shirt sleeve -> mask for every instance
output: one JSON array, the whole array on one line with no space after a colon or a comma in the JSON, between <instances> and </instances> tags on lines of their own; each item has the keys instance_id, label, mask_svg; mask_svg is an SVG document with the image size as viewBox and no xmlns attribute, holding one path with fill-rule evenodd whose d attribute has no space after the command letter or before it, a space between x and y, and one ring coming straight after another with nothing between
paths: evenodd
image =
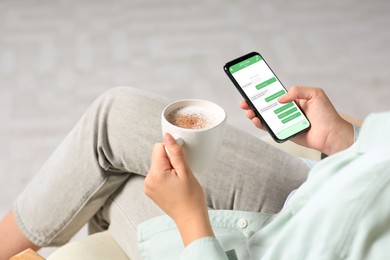
<instances>
[{"instance_id":1,"label":"shirt sleeve","mask_svg":"<svg viewBox=\"0 0 390 260\"><path fill-rule=\"evenodd\" d=\"M204 260L207 255L207 259L220 260L229 260L225 252L216 238L212 237L206 237L204 238L198 239L189 244L184 250L181 255L180 260Z\"/></svg>"},{"instance_id":2,"label":"shirt sleeve","mask_svg":"<svg viewBox=\"0 0 390 260\"><path fill-rule=\"evenodd\" d=\"M361 127L354 124L352 124L354 133L354 143L356 142L359 136Z\"/></svg>"}]
</instances>

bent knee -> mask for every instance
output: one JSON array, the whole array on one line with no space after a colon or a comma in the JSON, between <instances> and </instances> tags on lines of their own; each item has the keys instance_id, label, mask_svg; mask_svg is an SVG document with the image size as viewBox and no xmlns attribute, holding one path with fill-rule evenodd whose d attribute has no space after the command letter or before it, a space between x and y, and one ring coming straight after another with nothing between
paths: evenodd
<instances>
[{"instance_id":1,"label":"bent knee","mask_svg":"<svg viewBox=\"0 0 390 260\"><path fill-rule=\"evenodd\" d=\"M119 86L110 89L106 91L98 98L98 102L102 105L108 105L111 107L119 107L127 111L130 111L127 109L142 109L143 106L163 106L167 103L167 99L157 94L151 92L136 88L125 86Z\"/></svg>"}]
</instances>

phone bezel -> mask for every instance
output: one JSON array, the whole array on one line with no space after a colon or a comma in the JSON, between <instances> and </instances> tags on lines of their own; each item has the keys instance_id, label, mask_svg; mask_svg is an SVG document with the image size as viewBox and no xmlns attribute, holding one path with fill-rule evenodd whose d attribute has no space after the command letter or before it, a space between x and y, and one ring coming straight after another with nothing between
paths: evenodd
<instances>
[{"instance_id":1,"label":"phone bezel","mask_svg":"<svg viewBox=\"0 0 390 260\"><path fill-rule=\"evenodd\" d=\"M284 139L279 139L267 123L253 104L242 88L238 83L228 69L232 66L256 55L259 55L263 60L267 66L271 71L275 77L280 83L287 93L287 90L272 69L268 64L262 55L257 52L251 52L228 62L224 66L224 70L227 75L233 83L242 96L256 115L260 120L273 139L278 143L282 143L310 129L311 124L307 117L300 107L294 102L297 106L306 119L308 120L309 124L306 128Z\"/></svg>"}]
</instances>

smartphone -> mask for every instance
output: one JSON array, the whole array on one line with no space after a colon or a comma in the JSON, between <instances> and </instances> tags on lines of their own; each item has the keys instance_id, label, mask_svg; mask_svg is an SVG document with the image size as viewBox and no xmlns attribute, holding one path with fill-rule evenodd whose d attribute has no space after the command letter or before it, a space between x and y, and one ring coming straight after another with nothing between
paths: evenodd
<instances>
[{"instance_id":1,"label":"smartphone","mask_svg":"<svg viewBox=\"0 0 390 260\"><path fill-rule=\"evenodd\" d=\"M278 102L279 97L287 93L286 89L259 53L252 52L233 60L225 64L224 70L250 107L261 121L272 137L277 142L282 143L303 132L310 128L310 122L302 111L295 102L283 104Z\"/></svg>"}]
</instances>

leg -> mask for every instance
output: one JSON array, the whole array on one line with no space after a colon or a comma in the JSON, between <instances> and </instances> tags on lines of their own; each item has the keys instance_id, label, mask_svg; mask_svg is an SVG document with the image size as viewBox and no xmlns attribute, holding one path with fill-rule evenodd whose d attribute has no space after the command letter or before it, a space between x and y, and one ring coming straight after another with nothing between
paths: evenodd
<instances>
[{"instance_id":1,"label":"leg","mask_svg":"<svg viewBox=\"0 0 390 260\"><path fill-rule=\"evenodd\" d=\"M29 248L36 250L40 248L39 247L26 238L22 231L16 223L15 217L12 209L4 218L0 223L0 244L2 248L0 251L0 260L8 259L17 253Z\"/></svg>"},{"instance_id":2,"label":"leg","mask_svg":"<svg viewBox=\"0 0 390 260\"><path fill-rule=\"evenodd\" d=\"M291 191L299 187L306 179L310 168L300 159L281 151L257 138L247 134L239 130L229 127L226 132L222 148L216 161L204 174L197 176L205 190L208 202L208 206L213 209L226 209L248 211L253 211L271 214L275 214L281 210L287 197Z\"/></svg>"},{"instance_id":3,"label":"leg","mask_svg":"<svg viewBox=\"0 0 390 260\"><path fill-rule=\"evenodd\" d=\"M49 159L38 174L18 198L15 204L12 217L16 222L22 231L24 236L34 244L40 246L61 245L67 242L102 206L110 195L117 189L134 173L145 175L148 170L151 150L154 143L161 140L160 115L166 101L140 91L128 88L117 88L106 93L98 98L78 123ZM0 245L2 253L4 245Z\"/></svg>"}]
</instances>

